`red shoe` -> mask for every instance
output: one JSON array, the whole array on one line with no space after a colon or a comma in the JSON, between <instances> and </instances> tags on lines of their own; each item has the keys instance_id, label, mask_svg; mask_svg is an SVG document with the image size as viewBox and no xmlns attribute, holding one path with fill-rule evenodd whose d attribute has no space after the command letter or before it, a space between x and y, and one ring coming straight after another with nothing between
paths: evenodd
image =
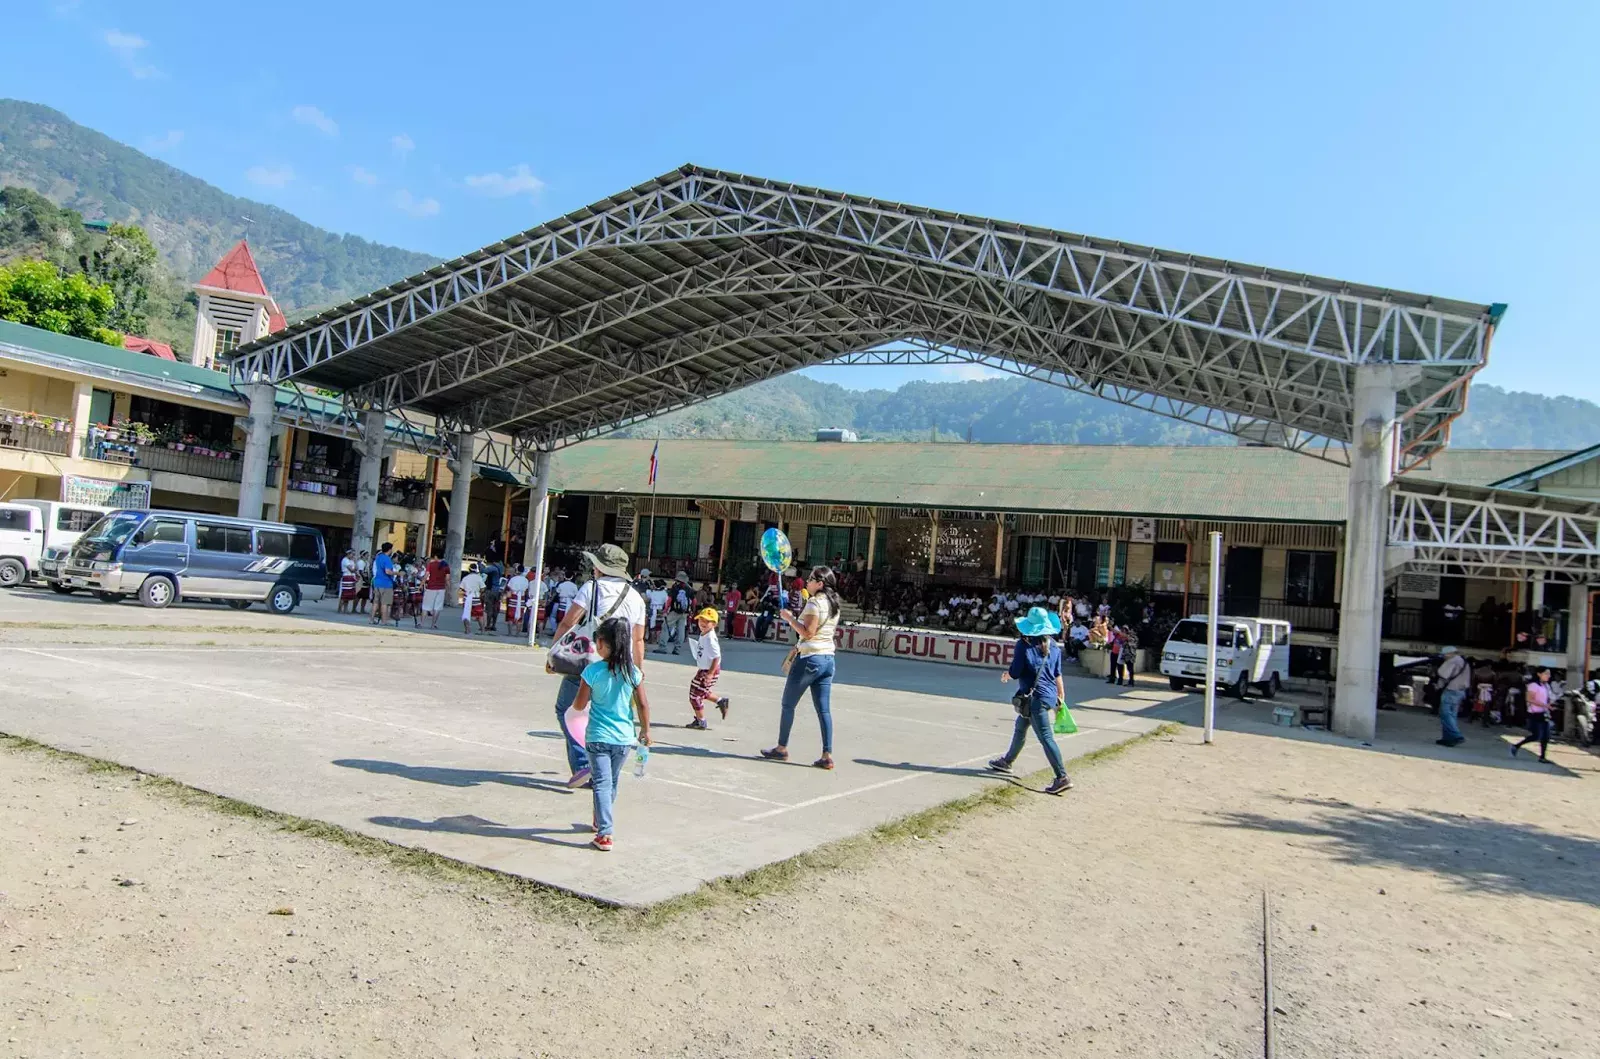
<instances>
[{"instance_id":1,"label":"red shoe","mask_svg":"<svg viewBox=\"0 0 1600 1059\"><path fill-rule=\"evenodd\" d=\"M613 847L613 838L609 835L597 835L591 842L592 847L599 851L608 852L612 851Z\"/></svg>"}]
</instances>

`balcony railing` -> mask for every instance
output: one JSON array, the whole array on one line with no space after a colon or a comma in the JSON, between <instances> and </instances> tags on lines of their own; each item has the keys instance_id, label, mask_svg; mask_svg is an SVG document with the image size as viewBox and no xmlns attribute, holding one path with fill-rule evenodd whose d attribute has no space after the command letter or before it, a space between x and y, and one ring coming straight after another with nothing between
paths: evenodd
<instances>
[{"instance_id":1,"label":"balcony railing","mask_svg":"<svg viewBox=\"0 0 1600 1059\"><path fill-rule=\"evenodd\" d=\"M342 471L298 460L291 463L288 486L290 491L354 499L356 489L356 478ZM275 461L269 465L268 482L275 486L281 478L281 464Z\"/></svg>"},{"instance_id":2,"label":"balcony railing","mask_svg":"<svg viewBox=\"0 0 1600 1059\"><path fill-rule=\"evenodd\" d=\"M379 499L381 503L416 509L425 509L428 503L429 487L428 482L418 479L389 477L382 481L379 491Z\"/></svg>"},{"instance_id":3,"label":"balcony railing","mask_svg":"<svg viewBox=\"0 0 1600 1059\"><path fill-rule=\"evenodd\" d=\"M60 455L70 455L73 437L71 420L0 408L0 448L30 451Z\"/></svg>"},{"instance_id":4,"label":"balcony railing","mask_svg":"<svg viewBox=\"0 0 1600 1059\"><path fill-rule=\"evenodd\" d=\"M181 449L172 444L135 444L134 465L153 471L163 471L222 481L240 482L242 478L241 454L231 450L201 446L184 445Z\"/></svg>"},{"instance_id":5,"label":"balcony railing","mask_svg":"<svg viewBox=\"0 0 1600 1059\"><path fill-rule=\"evenodd\" d=\"M1318 605L1297 603L1282 599L1257 597L1230 596L1225 594L1221 600L1221 613L1230 616L1264 618L1289 621L1296 630L1320 632L1337 632L1339 625L1339 608L1335 605ZM1205 614L1210 602L1206 594L1191 593L1188 597L1187 615ZM1159 608L1162 597L1158 594L1155 598Z\"/></svg>"}]
</instances>

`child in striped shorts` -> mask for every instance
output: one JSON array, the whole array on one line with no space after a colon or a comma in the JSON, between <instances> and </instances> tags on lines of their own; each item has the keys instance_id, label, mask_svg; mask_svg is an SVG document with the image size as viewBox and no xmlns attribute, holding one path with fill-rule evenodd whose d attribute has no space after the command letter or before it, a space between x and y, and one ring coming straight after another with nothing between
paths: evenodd
<instances>
[{"instance_id":1,"label":"child in striped shorts","mask_svg":"<svg viewBox=\"0 0 1600 1059\"><path fill-rule=\"evenodd\" d=\"M726 718L730 700L725 697L713 699L715 685L720 673L720 644L715 630L720 616L714 607L706 607L695 615L695 622L700 634L690 645L697 669L689 687L689 699L694 718L686 727L699 730L709 729L704 714L705 704L709 701L715 704L722 718Z\"/></svg>"}]
</instances>

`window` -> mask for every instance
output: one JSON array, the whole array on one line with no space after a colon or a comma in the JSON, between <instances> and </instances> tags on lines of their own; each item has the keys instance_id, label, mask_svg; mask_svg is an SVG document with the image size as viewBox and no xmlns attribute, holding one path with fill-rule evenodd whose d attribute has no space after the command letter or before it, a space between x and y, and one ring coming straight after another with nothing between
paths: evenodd
<instances>
[{"instance_id":1,"label":"window","mask_svg":"<svg viewBox=\"0 0 1600 1059\"><path fill-rule=\"evenodd\" d=\"M1176 624L1169 636L1169 642L1180 643L1205 644L1206 640L1207 622L1203 620L1185 619ZM1235 626L1219 623L1217 631L1217 643L1219 647L1232 647L1234 643Z\"/></svg>"},{"instance_id":2,"label":"window","mask_svg":"<svg viewBox=\"0 0 1600 1059\"><path fill-rule=\"evenodd\" d=\"M1331 551L1304 551L1292 550L1287 553L1285 581L1285 600L1292 604L1319 606L1332 606L1334 598L1335 553Z\"/></svg>"},{"instance_id":3,"label":"window","mask_svg":"<svg viewBox=\"0 0 1600 1059\"><path fill-rule=\"evenodd\" d=\"M1029 536L1021 539L1020 582L1029 587L1043 586L1046 581L1051 541L1046 538Z\"/></svg>"},{"instance_id":4,"label":"window","mask_svg":"<svg viewBox=\"0 0 1600 1059\"><path fill-rule=\"evenodd\" d=\"M215 356L219 358L230 354L240 346L241 332L236 329L218 327L216 333Z\"/></svg>"},{"instance_id":5,"label":"window","mask_svg":"<svg viewBox=\"0 0 1600 1059\"><path fill-rule=\"evenodd\" d=\"M251 530L247 528L203 523L198 521L195 526L196 536L196 547L203 550L236 554L251 554L252 548Z\"/></svg>"},{"instance_id":6,"label":"window","mask_svg":"<svg viewBox=\"0 0 1600 1059\"><path fill-rule=\"evenodd\" d=\"M1153 561L1157 563L1173 563L1180 564L1186 562L1187 558L1188 546L1183 542L1158 542L1153 545Z\"/></svg>"},{"instance_id":7,"label":"window","mask_svg":"<svg viewBox=\"0 0 1600 1059\"><path fill-rule=\"evenodd\" d=\"M1282 625L1275 625L1270 627L1272 631L1272 644L1279 646L1285 646L1289 644L1290 633L1288 626Z\"/></svg>"},{"instance_id":8,"label":"window","mask_svg":"<svg viewBox=\"0 0 1600 1059\"><path fill-rule=\"evenodd\" d=\"M302 531L292 534L290 541L290 558L320 563L324 561L321 538L319 534L311 532Z\"/></svg>"},{"instance_id":9,"label":"window","mask_svg":"<svg viewBox=\"0 0 1600 1059\"><path fill-rule=\"evenodd\" d=\"M661 517L654 520L650 553L654 558L693 559L698 557L700 520L696 518Z\"/></svg>"},{"instance_id":10,"label":"window","mask_svg":"<svg viewBox=\"0 0 1600 1059\"><path fill-rule=\"evenodd\" d=\"M266 530L256 530L256 553L264 556L289 557L289 542L290 534L284 531Z\"/></svg>"},{"instance_id":11,"label":"window","mask_svg":"<svg viewBox=\"0 0 1600 1059\"><path fill-rule=\"evenodd\" d=\"M7 530L25 532L31 530L30 509L22 508L0 508L0 530Z\"/></svg>"},{"instance_id":12,"label":"window","mask_svg":"<svg viewBox=\"0 0 1600 1059\"><path fill-rule=\"evenodd\" d=\"M1235 629L1233 646L1237 648L1248 648L1252 646L1252 636L1247 628L1240 627Z\"/></svg>"},{"instance_id":13,"label":"window","mask_svg":"<svg viewBox=\"0 0 1600 1059\"><path fill-rule=\"evenodd\" d=\"M69 532L82 533L95 523L101 516L101 512L90 509L61 507L57 513L57 529Z\"/></svg>"},{"instance_id":14,"label":"window","mask_svg":"<svg viewBox=\"0 0 1600 1059\"><path fill-rule=\"evenodd\" d=\"M181 544L185 542L186 523L180 520L168 519L151 519L139 532L136 543L141 544L160 542Z\"/></svg>"}]
</instances>

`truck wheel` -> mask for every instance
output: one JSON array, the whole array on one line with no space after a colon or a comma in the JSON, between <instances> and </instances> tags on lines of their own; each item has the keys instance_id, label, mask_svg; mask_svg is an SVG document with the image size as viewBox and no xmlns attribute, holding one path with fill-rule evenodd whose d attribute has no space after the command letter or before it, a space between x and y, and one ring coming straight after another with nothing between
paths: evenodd
<instances>
[{"instance_id":1,"label":"truck wheel","mask_svg":"<svg viewBox=\"0 0 1600 1059\"><path fill-rule=\"evenodd\" d=\"M0 559L0 588L14 588L20 585L27 579L27 569L21 562L13 558Z\"/></svg>"},{"instance_id":2,"label":"truck wheel","mask_svg":"<svg viewBox=\"0 0 1600 1059\"><path fill-rule=\"evenodd\" d=\"M1281 682L1278 674L1275 672L1270 675L1269 680L1261 685L1261 689L1263 697L1268 699L1272 699L1276 697L1281 688Z\"/></svg>"},{"instance_id":3,"label":"truck wheel","mask_svg":"<svg viewBox=\"0 0 1600 1059\"><path fill-rule=\"evenodd\" d=\"M1247 698L1250 685L1246 673L1241 673L1234 684L1230 689L1230 694L1234 697L1242 701L1246 700Z\"/></svg>"},{"instance_id":4,"label":"truck wheel","mask_svg":"<svg viewBox=\"0 0 1600 1059\"><path fill-rule=\"evenodd\" d=\"M1188 689L1188 681L1176 677L1169 677L1171 690L1180 692Z\"/></svg>"},{"instance_id":5,"label":"truck wheel","mask_svg":"<svg viewBox=\"0 0 1600 1059\"><path fill-rule=\"evenodd\" d=\"M157 575L146 578L138 593L139 600L144 606L154 609L162 609L174 602L177 597L177 589L175 583L168 577Z\"/></svg>"},{"instance_id":6,"label":"truck wheel","mask_svg":"<svg viewBox=\"0 0 1600 1059\"><path fill-rule=\"evenodd\" d=\"M65 585L59 582L51 582L50 587L56 593L64 595L69 595L74 593L76 589L70 586Z\"/></svg>"},{"instance_id":7,"label":"truck wheel","mask_svg":"<svg viewBox=\"0 0 1600 1059\"><path fill-rule=\"evenodd\" d=\"M267 602L270 611L275 614L286 615L294 610L299 601L299 594L292 584L281 583L274 586L268 597Z\"/></svg>"}]
</instances>

